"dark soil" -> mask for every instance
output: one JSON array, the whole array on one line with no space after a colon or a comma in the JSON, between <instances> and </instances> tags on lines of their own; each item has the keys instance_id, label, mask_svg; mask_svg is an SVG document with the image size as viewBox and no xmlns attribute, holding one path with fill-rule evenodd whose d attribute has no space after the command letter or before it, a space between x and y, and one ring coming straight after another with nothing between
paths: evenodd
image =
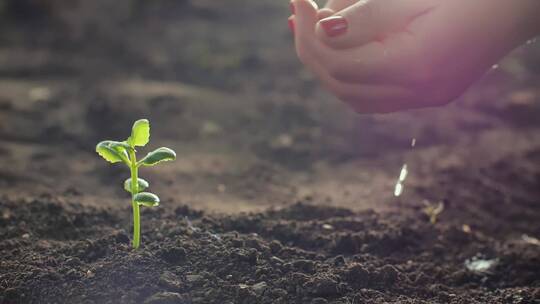
<instances>
[{"instance_id":1,"label":"dark soil","mask_svg":"<svg viewBox=\"0 0 540 304\"><path fill-rule=\"evenodd\" d=\"M520 239L501 241L477 231L464 232L461 226L451 223L433 226L422 216L404 216L400 214L379 214L371 211L353 212L347 209L317 206L314 202L300 202L280 210L234 216L209 216L185 206L174 209L166 208L146 211L144 215L144 248L135 252L129 246L129 236L123 228L129 226L130 211L86 207L75 202L51 197L41 197L28 201L2 201L2 289L2 303L306 303L532 303L539 298L540 258L537 245L529 244ZM474 256L498 260L490 271L476 273L467 270L463 262Z\"/></svg>"},{"instance_id":2,"label":"dark soil","mask_svg":"<svg viewBox=\"0 0 540 304\"><path fill-rule=\"evenodd\" d=\"M296 60L286 22L289 4L272 1L140 0L46 1L0 0L0 299L0 303L342 303L540 303L540 46L534 42L516 51L451 106L382 116L357 116L322 90ZM131 208L121 185L128 173L123 167L107 165L93 150L98 140L127 137L133 120L145 117L152 121L152 147L168 146L179 152L177 161L140 172L163 201L158 208L142 208L142 249L131 250ZM394 186L404 163L409 171L402 196L394 197ZM425 211L427 206L445 206L433 224Z\"/></svg>"}]
</instances>

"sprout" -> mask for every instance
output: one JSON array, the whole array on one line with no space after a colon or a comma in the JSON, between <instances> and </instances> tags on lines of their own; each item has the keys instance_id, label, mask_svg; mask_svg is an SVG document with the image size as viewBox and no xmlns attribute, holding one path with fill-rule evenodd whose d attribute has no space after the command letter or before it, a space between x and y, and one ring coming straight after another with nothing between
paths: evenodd
<instances>
[{"instance_id":1,"label":"sprout","mask_svg":"<svg viewBox=\"0 0 540 304\"><path fill-rule=\"evenodd\" d=\"M431 224L436 224L438 217L444 210L444 203L442 202L437 203L439 204L431 204L429 201L425 200L424 203L425 206L422 211L428 216Z\"/></svg>"},{"instance_id":2,"label":"sprout","mask_svg":"<svg viewBox=\"0 0 540 304\"><path fill-rule=\"evenodd\" d=\"M159 205L160 200L158 196L149 192L142 192L150 186L147 181L138 177L138 169L142 166L153 166L161 162L175 160L177 154L172 150L165 147L159 148L149 153L139 161L137 161L135 147L140 147L144 146L149 142L150 134L150 126L149 121L145 119L141 119L134 123L131 134L127 140L121 142L108 140L98 143L96 147L96 152L107 161L114 164L122 162L130 169L131 177L124 182L124 189L131 194L131 200L133 211L133 248L137 249L140 245L140 206L155 207Z\"/></svg>"}]
</instances>

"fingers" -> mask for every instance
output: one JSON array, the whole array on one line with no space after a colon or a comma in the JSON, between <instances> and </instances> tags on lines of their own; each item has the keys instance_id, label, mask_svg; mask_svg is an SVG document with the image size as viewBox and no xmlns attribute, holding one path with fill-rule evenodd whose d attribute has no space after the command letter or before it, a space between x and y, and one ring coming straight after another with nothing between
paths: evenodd
<instances>
[{"instance_id":1,"label":"fingers","mask_svg":"<svg viewBox=\"0 0 540 304\"><path fill-rule=\"evenodd\" d=\"M419 58L419 45L417 40L414 36L408 35L395 35L390 37L383 43L372 42L359 47L336 50L330 48L328 52L336 54L333 60L326 58L320 60L326 66L332 77L347 83L367 83L371 84L382 83L400 85L417 85L422 83L431 76L429 61L424 58Z\"/></svg>"},{"instance_id":2,"label":"fingers","mask_svg":"<svg viewBox=\"0 0 540 304\"><path fill-rule=\"evenodd\" d=\"M315 39L314 34L315 25L317 21L318 9L317 5L313 1L309 0L293 0L291 3L295 16L295 24L297 28L297 32L300 36L304 36L310 39Z\"/></svg>"},{"instance_id":3,"label":"fingers","mask_svg":"<svg viewBox=\"0 0 540 304\"><path fill-rule=\"evenodd\" d=\"M359 47L337 50L329 47L318 38L315 32L320 13L315 5L309 0L293 0L295 14L294 19L296 50L301 61L316 75L326 88L352 107L359 113L386 113L406 108L407 101L414 100L413 93L404 86L392 82L389 78L398 74L393 72L401 65L394 63L394 51L386 49L386 45L378 43L372 43Z\"/></svg>"},{"instance_id":4,"label":"fingers","mask_svg":"<svg viewBox=\"0 0 540 304\"><path fill-rule=\"evenodd\" d=\"M382 40L387 34L404 30L409 23L416 17L431 9L435 4L436 0L361 0L331 16L321 20L317 23L316 30L317 36L328 45L334 48L347 48L355 46L359 46L371 41Z\"/></svg>"},{"instance_id":5,"label":"fingers","mask_svg":"<svg viewBox=\"0 0 540 304\"><path fill-rule=\"evenodd\" d=\"M340 11L354 4L360 0L330 0L326 3L325 7L335 12Z\"/></svg>"},{"instance_id":6,"label":"fingers","mask_svg":"<svg viewBox=\"0 0 540 304\"><path fill-rule=\"evenodd\" d=\"M313 1L307 0L294 0L292 3L295 8L294 24L295 28L295 45L298 56L305 65L309 67L317 65L313 51L321 48L321 44L315 35L315 25L318 20L317 15L317 8Z\"/></svg>"},{"instance_id":7,"label":"fingers","mask_svg":"<svg viewBox=\"0 0 540 304\"><path fill-rule=\"evenodd\" d=\"M353 81L359 81L374 82L388 74L388 69L392 62L390 61L386 51L381 44L370 44L360 48L355 48L338 51L330 48L318 39L315 33L315 27L318 20L318 15L317 10L310 0L294 0L293 4L295 8L294 24L295 32L295 43L297 54L300 59L309 69L317 74L326 73L339 80L346 80L349 78Z\"/></svg>"},{"instance_id":8,"label":"fingers","mask_svg":"<svg viewBox=\"0 0 540 304\"><path fill-rule=\"evenodd\" d=\"M391 85L363 84L349 84L341 82L327 75L322 75L321 80L326 88L334 94L341 100L347 104L357 112L361 114L384 113L388 113L410 108L412 104L416 104L416 97L413 91L403 87Z\"/></svg>"},{"instance_id":9,"label":"fingers","mask_svg":"<svg viewBox=\"0 0 540 304\"><path fill-rule=\"evenodd\" d=\"M329 8L323 8L318 11L318 13L317 17L319 20L324 19L331 16L335 13L335 11Z\"/></svg>"},{"instance_id":10,"label":"fingers","mask_svg":"<svg viewBox=\"0 0 540 304\"><path fill-rule=\"evenodd\" d=\"M319 10L318 15L319 20L329 17L333 15L337 12L342 10L350 6L359 1L360 0L330 0L326 3L325 7Z\"/></svg>"}]
</instances>

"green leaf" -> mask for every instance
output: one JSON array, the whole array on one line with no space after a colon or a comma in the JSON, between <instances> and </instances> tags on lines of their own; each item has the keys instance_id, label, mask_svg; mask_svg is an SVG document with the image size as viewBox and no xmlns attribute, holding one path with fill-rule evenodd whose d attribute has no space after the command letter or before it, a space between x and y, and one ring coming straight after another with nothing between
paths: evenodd
<instances>
[{"instance_id":1,"label":"green leaf","mask_svg":"<svg viewBox=\"0 0 540 304\"><path fill-rule=\"evenodd\" d=\"M108 141L102 141L96 145L96 152L106 160L109 162L114 163L125 161L127 161L128 156L126 150L114 144L118 142Z\"/></svg>"},{"instance_id":2,"label":"green leaf","mask_svg":"<svg viewBox=\"0 0 540 304\"><path fill-rule=\"evenodd\" d=\"M149 187L149 183L145 180L141 178L139 178L137 179L138 183L138 191L142 191ZM127 192L132 193L132 180L133 179L129 178L125 180L124 184L124 188Z\"/></svg>"},{"instance_id":3,"label":"green leaf","mask_svg":"<svg viewBox=\"0 0 540 304\"><path fill-rule=\"evenodd\" d=\"M105 141L108 145L111 148L116 151L125 162L127 164L129 164L129 156L128 151L134 149L125 142L111 141Z\"/></svg>"},{"instance_id":4,"label":"green leaf","mask_svg":"<svg viewBox=\"0 0 540 304\"><path fill-rule=\"evenodd\" d=\"M128 143L124 141L125 142L112 141L108 141L111 148L113 148L121 151L122 150L129 150L133 148L128 144Z\"/></svg>"},{"instance_id":5,"label":"green leaf","mask_svg":"<svg viewBox=\"0 0 540 304\"><path fill-rule=\"evenodd\" d=\"M165 161L171 161L176 159L176 153L171 149L165 147L161 147L147 154L144 158L139 161L138 165L150 166L154 166L158 163Z\"/></svg>"},{"instance_id":6,"label":"green leaf","mask_svg":"<svg viewBox=\"0 0 540 304\"><path fill-rule=\"evenodd\" d=\"M158 206L160 201L158 196L152 193L146 192L143 192L136 194L133 199L137 204L142 205L149 207L153 207Z\"/></svg>"},{"instance_id":7,"label":"green leaf","mask_svg":"<svg viewBox=\"0 0 540 304\"><path fill-rule=\"evenodd\" d=\"M149 142L150 134L150 125L148 120L146 119L142 119L138 120L133 124L131 136L127 139L127 143L132 147L139 146L144 146Z\"/></svg>"}]
</instances>

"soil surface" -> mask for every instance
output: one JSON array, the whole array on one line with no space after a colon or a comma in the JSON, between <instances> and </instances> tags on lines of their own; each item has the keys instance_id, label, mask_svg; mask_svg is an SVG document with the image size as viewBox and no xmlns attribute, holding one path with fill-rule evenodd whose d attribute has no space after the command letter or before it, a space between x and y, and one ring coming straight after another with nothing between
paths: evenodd
<instances>
[{"instance_id":1,"label":"soil surface","mask_svg":"<svg viewBox=\"0 0 540 304\"><path fill-rule=\"evenodd\" d=\"M286 24L289 3L273 1L140 0L48 1L0 0L0 299L0 303L343 303L540 303L540 46L535 41L516 50L457 101L446 107L379 116L358 116L322 90L296 59ZM121 182L130 174L124 167L107 165L93 150L98 140L127 138L133 120L147 117L153 126L149 149L166 145L177 151L178 160L139 172L163 200L158 208L142 208L142 249L131 250L131 206ZM406 177L398 197L395 190L399 176Z\"/></svg>"}]
</instances>

